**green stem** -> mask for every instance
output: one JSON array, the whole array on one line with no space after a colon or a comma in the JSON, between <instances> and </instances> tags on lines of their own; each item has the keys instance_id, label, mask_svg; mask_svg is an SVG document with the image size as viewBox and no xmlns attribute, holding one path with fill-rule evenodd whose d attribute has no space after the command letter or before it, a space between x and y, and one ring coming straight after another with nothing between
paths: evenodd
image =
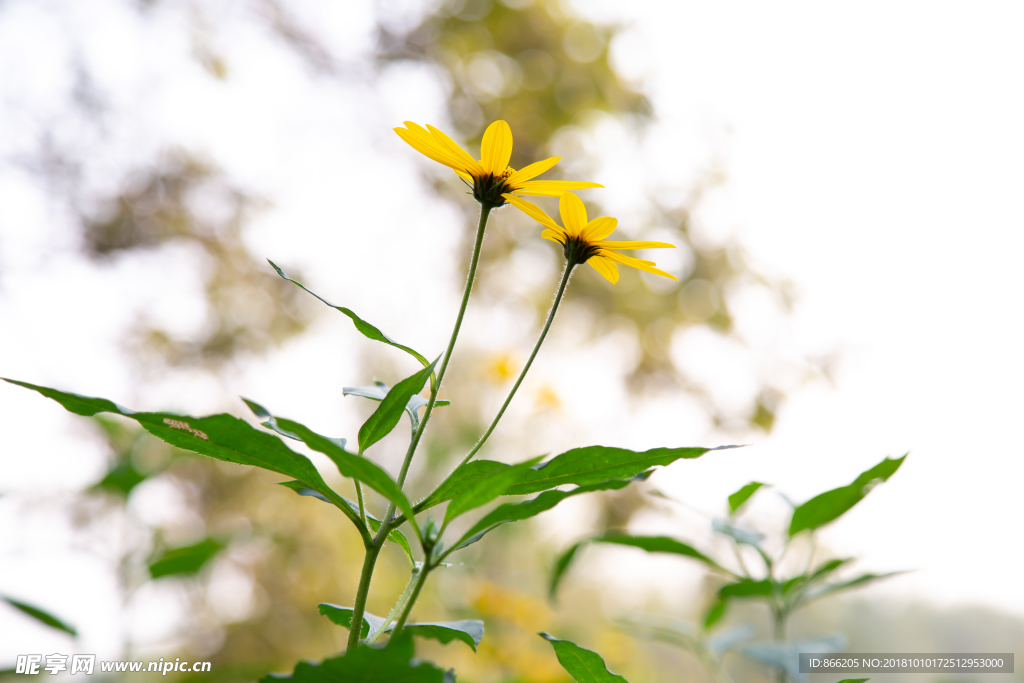
<instances>
[{"instance_id":1,"label":"green stem","mask_svg":"<svg viewBox=\"0 0 1024 683\"><path fill-rule=\"evenodd\" d=\"M429 574L433 567L426 563L417 580L401 614L392 631L389 643L393 641L399 634L401 630L405 625L414 605L425 582Z\"/></svg>"},{"instance_id":2,"label":"green stem","mask_svg":"<svg viewBox=\"0 0 1024 683\"><path fill-rule=\"evenodd\" d=\"M368 526L363 496L360 481L354 480L359 510L359 515L364 525Z\"/></svg>"},{"instance_id":3,"label":"green stem","mask_svg":"<svg viewBox=\"0 0 1024 683\"><path fill-rule=\"evenodd\" d=\"M467 463L484 445L502 417L524 379L538 353L548 333L570 278L572 271L576 264L567 261L558 290L544 326L534 347L529 358L499 411L486 431L469 453L459 462L459 467Z\"/></svg>"},{"instance_id":4,"label":"green stem","mask_svg":"<svg viewBox=\"0 0 1024 683\"><path fill-rule=\"evenodd\" d=\"M400 489L404 484L411 461L431 414L454 348L468 304L478 265L486 225L489 214L493 207L489 204L482 203L479 223L463 297L449 343L440 368L437 373L424 414L414 432L398 478L398 484ZM391 502L371 546L367 548L353 609L352 628L349 635L348 646L350 650L358 646L362 620L375 562L391 529L396 506ZM427 572L425 568L417 585L422 586L422 578ZM413 601L419 590L414 588ZM407 520L414 525L416 520Z\"/></svg>"},{"instance_id":5,"label":"green stem","mask_svg":"<svg viewBox=\"0 0 1024 683\"><path fill-rule=\"evenodd\" d=\"M395 618L406 605L420 574L423 572L422 566L414 569L411 575L405 591L378 630L371 634L369 638L365 641L366 646L374 644L387 629L389 625L393 622Z\"/></svg>"},{"instance_id":6,"label":"green stem","mask_svg":"<svg viewBox=\"0 0 1024 683\"><path fill-rule=\"evenodd\" d=\"M365 608L375 563L383 545L375 542L366 549L362 570L353 608L352 622L347 645L347 649L351 651L358 647ZM381 529L387 526L382 522Z\"/></svg>"}]
</instances>

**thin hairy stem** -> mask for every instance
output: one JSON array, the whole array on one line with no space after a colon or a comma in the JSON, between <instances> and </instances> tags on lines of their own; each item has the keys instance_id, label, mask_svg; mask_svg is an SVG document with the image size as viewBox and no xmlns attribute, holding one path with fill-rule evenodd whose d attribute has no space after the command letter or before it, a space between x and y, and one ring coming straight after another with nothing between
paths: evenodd
<instances>
[{"instance_id":1,"label":"thin hairy stem","mask_svg":"<svg viewBox=\"0 0 1024 683\"><path fill-rule=\"evenodd\" d=\"M408 601L418 580L419 576L423 571L422 565L416 567L412 572L408 583L406 589L398 601L385 620L377 630L369 636L365 642L366 645L371 645L375 643L404 608Z\"/></svg>"},{"instance_id":2,"label":"thin hairy stem","mask_svg":"<svg viewBox=\"0 0 1024 683\"><path fill-rule=\"evenodd\" d=\"M472 449L458 465L461 466L468 462L482 447L488 439L507 409L535 359L549 331L568 283L575 264L567 261L556 295L545 324L529 357L519 376L510 391L505 401L488 428Z\"/></svg>"},{"instance_id":3,"label":"thin hairy stem","mask_svg":"<svg viewBox=\"0 0 1024 683\"><path fill-rule=\"evenodd\" d=\"M401 614L391 634L391 639L394 640L399 634L401 630L405 625L422 588L430 572L433 568L430 564L425 564L417 580Z\"/></svg>"},{"instance_id":4,"label":"thin hairy stem","mask_svg":"<svg viewBox=\"0 0 1024 683\"><path fill-rule=\"evenodd\" d=\"M383 544L375 543L366 548L362 570L353 608L352 622L347 644L348 650L353 650L358 647L366 603L375 564ZM382 523L381 529L385 528L386 524Z\"/></svg>"},{"instance_id":5,"label":"thin hairy stem","mask_svg":"<svg viewBox=\"0 0 1024 683\"><path fill-rule=\"evenodd\" d=\"M357 480L354 480L359 510L359 515L364 525L368 526L362 490L360 482Z\"/></svg>"}]
</instances>

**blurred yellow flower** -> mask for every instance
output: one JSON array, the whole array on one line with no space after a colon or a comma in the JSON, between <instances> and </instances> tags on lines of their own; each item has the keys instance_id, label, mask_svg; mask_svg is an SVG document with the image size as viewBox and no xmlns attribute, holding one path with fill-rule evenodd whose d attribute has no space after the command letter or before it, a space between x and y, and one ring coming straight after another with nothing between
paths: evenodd
<instances>
[{"instance_id":1,"label":"blurred yellow flower","mask_svg":"<svg viewBox=\"0 0 1024 683\"><path fill-rule=\"evenodd\" d=\"M495 353L489 358L486 367L486 373L493 383L499 384L503 383L513 378L518 372L520 365L515 355L509 352Z\"/></svg>"},{"instance_id":2,"label":"blurred yellow flower","mask_svg":"<svg viewBox=\"0 0 1024 683\"><path fill-rule=\"evenodd\" d=\"M559 410L562 404L558 395L550 385L543 384L537 392L535 398L535 405L536 409L542 412L549 412Z\"/></svg>"},{"instance_id":3,"label":"blurred yellow flower","mask_svg":"<svg viewBox=\"0 0 1024 683\"><path fill-rule=\"evenodd\" d=\"M674 276L656 268L654 262L626 256L612 250L623 249L673 248L673 244L648 241L611 241L604 239L611 234L617 225L617 219L610 217L600 217L589 221L582 201L574 194L567 192L560 197L559 206L564 228L560 227L540 208L511 194L504 194L506 200L529 215L546 228L540 236L563 245L563 252L567 260L574 265L588 263L611 283L616 283L619 277L617 263L676 280Z\"/></svg>"},{"instance_id":4,"label":"blurred yellow flower","mask_svg":"<svg viewBox=\"0 0 1024 683\"><path fill-rule=\"evenodd\" d=\"M482 203L487 203L494 207L504 205L504 193L539 196L559 196L569 190L604 187L596 183L575 181L531 180L548 170L560 161L562 157L552 157L529 165L517 171L509 166L513 144L510 126L504 120L496 120L486 129L481 142L481 159L477 161L444 133L428 124L426 129L410 121L404 121L406 128L394 128L395 132L412 147L426 156L451 168L468 183L472 183L474 197Z\"/></svg>"}]
</instances>

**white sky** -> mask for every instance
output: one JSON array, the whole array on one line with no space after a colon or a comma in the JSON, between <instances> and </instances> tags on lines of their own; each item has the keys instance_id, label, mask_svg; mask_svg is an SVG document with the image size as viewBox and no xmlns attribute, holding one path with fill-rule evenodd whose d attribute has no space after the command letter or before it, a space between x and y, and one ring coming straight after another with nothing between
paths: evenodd
<instances>
[{"instance_id":1,"label":"white sky","mask_svg":"<svg viewBox=\"0 0 1024 683\"><path fill-rule=\"evenodd\" d=\"M798 501L845 482L886 455L912 454L899 473L824 535L832 550L862 556L870 569L917 568L917 572L874 589L879 596L922 596L937 602L981 602L1024 614L1024 594L1015 586L1021 559L1018 488L1024 471L1018 426L1024 407L1020 302L1024 278L1016 261L1024 246L1024 90L1023 7L1018 3L673 3L581 3L588 13L622 20L630 27L614 48L623 70L646 81L659 117L640 149L616 145L616 127L601 123L593 134L608 143L597 181L624 187L605 204L622 216L642 189L631 183L684 179L716 161L728 171L727 186L703 222L704 240L739 235L759 268L794 280L801 298L792 324L780 327L751 304L741 324L752 341L789 352L843 351L836 387L812 385L789 398L771 435L746 449L677 465L659 476L658 485L701 510L719 511L723 497L750 479L771 482ZM181 38L185 12L168 11L123 31L124 9L110 1L78 28L86 56L141 123L115 135L104 153L125 160L170 142L204 150L236 177L274 201L251 235L255 251L304 268L309 284L329 298L346 291L357 311L387 310L396 290L361 285L367 273L400 273L418 258L450 258L456 236L445 228L456 216L419 183L409 150L387 130L402 119L442 123L443 96L421 73L401 71L379 80L374 94L323 88L283 51L241 22L221 36L233 78L224 87L204 79ZM218 408L224 392L267 397L275 411L334 426L343 403L331 387L297 385L298 378L326 372L340 384L359 372L338 350L350 327L322 319L308 338L229 377L228 384L189 390L193 376L140 389L118 358L117 332L140 306L187 328L192 264L186 255L157 269L142 262L100 272L67 254L40 260L50 244L67 245L71 232L24 175L6 166L0 176L0 374L112 398L141 409L174 405L193 414ZM5 432L4 481L21 490L70 488L96 477L100 455L60 409L12 387L0 387L0 405L19 433ZM714 443L715 436L674 402L630 408L621 396L597 406L589 388L573 390L566 366L542 361L535 371L560 387L576 425L595 441L638 447L667 443ZM59 35L44 7L11 1L0 15L0 83L4 102L59 109L60 73L48 35ZM34 528L5 543L0 589L53 607L53 584L38 581L52 556ZM96 650L115 648L121 626L96 617L111 586L88 599L64 593L73 621L95 624ZM422 348L441 347L444 330L423 330L424 314L407 308L401 317L373 316L388 333ZM370 13L364 11L320 19L338 45L353 55L366 48ZM677 349L687 362L711 368L728 358L705 340L686 338ZM453 302L459 283L418 278L416 285L431 300ZM4 153L18 148L18 132L39 123L9 117L0 133ZM397 200L384 196L380 177L408 188ZM584 359L610 362L615 347L590 349ZM160 76L150 96L130 99L154 73ZM350 415L337 432L359 428ZM466 325L488 320L479 310ZM32 446L32 428L44 441ZM736 382L750 381L733 367Z\"/></svg>"}]
</instances>

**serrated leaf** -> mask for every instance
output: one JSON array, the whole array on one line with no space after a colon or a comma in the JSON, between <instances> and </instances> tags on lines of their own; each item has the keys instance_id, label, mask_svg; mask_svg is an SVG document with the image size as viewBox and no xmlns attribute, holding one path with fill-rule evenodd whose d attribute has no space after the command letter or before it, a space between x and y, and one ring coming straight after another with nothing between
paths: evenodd
<instances>
[{"instance_id":1,"label":"serrated leaf","mask_svg":"<svg viewBox=\"0 0 1024 683\"><path fill-rule=\"evenodd\" d=\"M501 525L527 519L554 507L566 498L595 491L622 489L638 479L641 475L623 482L618 480L581 487L568 491L545 491L535 498L517 503L506 503L494 509L470 528L454 546L455 550L463 548L479 540L486 534Z\"/></svg>"},{"instance_id":2,"label":"serrated leaf","mask_svg":"<svg viewBox=\"0 0 1024 683\"><path fill-rule=\"evenodd\" d=\"M50 613L40 608L7 596L0 596L1 599L13 607L30 617L48 626L65 632L73 636L77 636L77 630L73 627Z\"/></svg>"},{"instance_id":3,"label":"serrated leaf","mask_svg":"<svg viewBox=\"0 0 1024 683\"><path fill-rule=\"evenodd\" d=\"M487 460L474 460L456 468L438 487L422 501L415 506L416 512L420 512L452 499L467 487L471 485L476 481L497 471L507 469L509 464Z\"/></svg>"},{"instance_id":4,"label":"serrated leaf","mask_svg":"<svg viewBox=\"0 0 1024 683\"><path fill-rule=\"evenodd\" d=\"M679 459L690 459L699 457L710 450L729 449L735 446L725 446L714 449L702 448L657 448L642 452L619 448L599 446L591 446L570 450L557 456L527 473L507 491L508 495L530 494L568 484L583 486L610 480L628 479L653 467L667 465Z\"/></svg>"},{"instance_id":5,"label":"serrated leaf","mask_svg":"<svg viewBox=\"0 0 1024 683\"><path fill-rule=\"evenodd\" d=\"M543 632L538 635L550 642L562 667L574 678L577 683L629 683L623 677L610 672L607 668L603 660L597 653L581 647L570 641L555 638L547 633Z\"/></svg>"},{"instance_id":6,"label":"serrated leaf","mask_svg":"<svg viewBox=\"0 0 1024 683\"><path fill-rule=\"evenodd\" d=\"M404 534L398 529L393 529L388 535L387 539L401 546L412 566L416 566L416 561L413 555L410 544ZM329 500L317 492L304 486L300 481L285 481L278 484L291 489L300 495L314 497L331 505ZM378 532L381 521L368 512L366 512L367 521L372 531ZM342 501L346 503L352 511L358 514L358 504L341 496Z\"/></svg>"},{"instance_id":7,"label":"serrated leaf","mask_svg":"<svg viewBox=\"0 0 1024 683\"><path fill-rule=\"evenodd\" d=\"M411 398L422 390L439 358L420 371L401 381L389 390L377 409L360 428L358 438L360 454L364 453L369 448L390 433L398 423Z\"/></svg>"},{"instance_id":8,"label":"serrated leaf","mask_svg":"<svg viewBox=\"0 0 1024 683\"><path fill-rule=\"evenodd\" d=\"M411 520L413 516L412 506L397 484L385 470L366 458L350 453L344 449L343 442L318 434L302 424L286 418L277 417L277 424L285 430L296 435L299 439L311 448L328 456L335 464L343 476L352 478L364 483L392 502Z\"/></svg>"},{"instance_id":9,"label":"serrated leaf","mask_svg":"<svg viewBox=\"0 0 1024 683\"><path fill-rule=\"evenodd\" d=\"M417 360L424 366L430 365L425 357L409 347L395 341L383 333L376 327L362 319L350 309L332 303L310 290L302 284L286 275L281 268L268 259L268 261L280 277L294 284L332 308L337 310L350 318L359 332L369 339L383 343L406 352Z\"/></svg>"},{"instance_id":10,"label":"serrated leaf","mask_svg":"<svg viewBox=\"0 0 1024 683\"><path fill-rule=\"evenodd\" d=\"M256 429L243 420L227 414L218 414L200 418L164 412L135 412L102 398L88 397L5 378L7 382L33 390L60 403L64 408L76 414L88 416L103 412L119 414L134 420L149 432L173 446L228 462L259 467L294 478L327 498L346 514L365 538L369 533L358 517L341 500L337 493L328 487L314 466L306 457L291 450L277 437Z\"/></svg>"},{"instance_id":11,"label":"serrated leaf","mask_svg":"<svg viewBox=\"0 0 1024 683\"><path fill-rule=\"evenodd\" d=\"M746 484L734 493L728 496L728 502L731 514L735 515L741 506L749 500L757 490L766 484L757 481Z\"/></svg>"},{"instance_id":12,"label":"serrated leaf","mask_svg":"<svg viewBox=\"0 0 1024 683\"><path fill-rule=\"evenodd\" d=\"M574 545L561 556L557 562L553 573L549 591L551 596L555 594L558 586L573 559L578 552L580 546L591 543L603 543L623 545L639 548L648 552L666 553L680 555L697 560L717 571L729 573L712 559L689 545L670 537L662 536L648 536L632 535L620 532L609 532L605 534L586 539Z\"/></svg>"},{"instance_id":13,"label":"serrated leaf","mask_svg":"<svg viewBox=\"0 0 1024 683\"><path fill-rule=\"evenodd\" d=\"M196 573L224 547L223 543L211 538L207 538L200 542L192 545L165 550L159 557L149 564L149 573L153 579L171 575L187 575Z\"/></svg>"},{"instance_id":14,"label":"serrated leaf","mask_svg":"<svg viewBox=\"0 0 1024 683\"><path fill-rule=\"evenodd\" d=\"M347 629L351 630L351 624L354 611L352 608L344 607L328 603L319 603L318 608L319 612L334 623ZM360 638L364 639L368 637L371 631L377 631L387 619L364 611L361 626Z\"/></svg>"},{"instance_id":15,"label":"serrated leaf","mask_svg":"<svg viewBox=\"0 0 1024 683\"><path fill-rule=\"evenodd\" d=\"M411 638L400 635L397 642L390 642L383 648L359 646L341 656L327 659L320 663L298 662L292 674L282 675L270 674L261 679L259 683L271 683L282 680L289 680L300 683L448 683L455 680L432 663L412 659L414 653Z\"/></svg>"},{"instance_id":16,"label":"serrated leaf","mask_svg":"<svg viewBox=\"0 0 1024 683\"><path fill-rule=\"evenodd\" d=\"M443 525L446 526L452 520L471 510L486 504L505 493L526 472L539 461L540 456L509 467L505 469L495 471L476 480L462 489L447 507Z\"/></svg>"},{"instance_id":17,"label":"serrated leaf","mask_svg":"<svg viewBox=\"0 0 1024 683\"><path fill-rule=\"evenodd\" d=\"M895 459L887 458L877 465L862 473L849 485L825 492L796 507L793 514L789 531L790 538L803 530L815 529L825 525L842 515L864 498L874 485L885 481L896 472L907 456Z\"/></svg>"}]
</instances>

